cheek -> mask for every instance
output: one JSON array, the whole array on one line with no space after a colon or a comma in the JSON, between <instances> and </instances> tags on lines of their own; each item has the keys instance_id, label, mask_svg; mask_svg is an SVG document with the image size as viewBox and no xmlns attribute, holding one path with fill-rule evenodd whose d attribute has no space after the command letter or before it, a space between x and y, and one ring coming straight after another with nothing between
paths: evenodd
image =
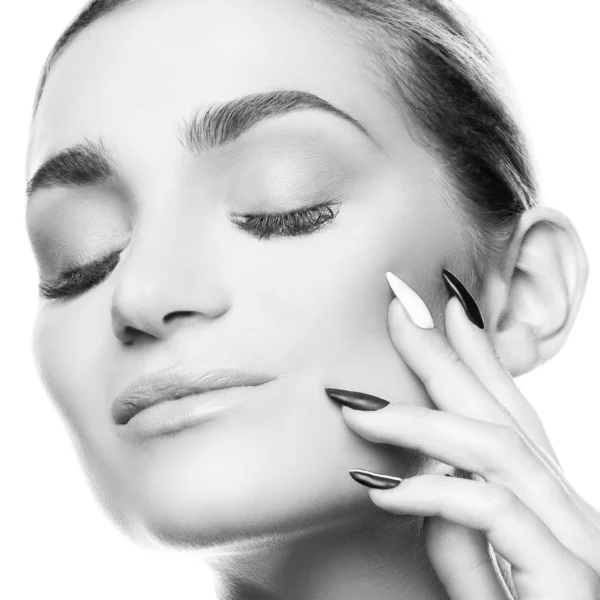
<instances>
[{"instance_id":1,"label":"cheek","mask_svg":"<svg viewBox=\"0 0 600 600\"><path fill-rule=\"evenodd\" d=\"M44 307L37 315L34 328L33 349L37 368L42 382L51 400L64 416L68 424L84 442L91 441L100 444L103 440L92 438L105 434L108 428L97 426L101 423L109 424L108 390L103 389L104 380L100 375L103 363L109 356L101 341L107 337L101 334L106 325L100 317L102 310L91 298L80 298L70 305Z\"/></svg>"},{"instance_id":2,"label":"cheek","mask_svg":"<svg viewBox=\"0 0 600 600\"><path fill-rule=\"evenodd\" d=\"M288 242L256 261L264 265L268 260L269 268L252 290L255 314L264 314L269 326L261 327L271 339L277 335L278 354L292 372L312 372L318 374L327 386L361 390L395 401L411 402L427 405L431 404L422 384L398 354L389 337L387 317L389 304L394 297L385 278L386 271L393 271L412 285L426 302L438 323L442 312L438 302L443 293L441 265L448 255L448 234L443 225L439 207L421 188L412 189L406 181L391 176L379 178L377 186L370 187L370 196L346 203L330 230L325 229L303 242Z\"/></svg>"},{"instance_id":3,"label":"cheek","mask_svg":"<svg viewBox=\"0 0 600 600\"><path fill-rule=\"evenodd\" d=\"M311 345L313 356L318 362L313 363L314 369L322 374L326 386L366 392L386 399L391 402L428 403L426 392L420 380L408 366L391 342L388 326L388 307L393 297L385 276L380 277L378 273L385 273L386 268L377 268L341 282L337 290L345 289L345 293L331 292L332 300L325 311L316 314L312 324L315 337Z\"/></svg>"},{"instance_id":4,"label":"cheek","mask_svg":"<svg viewBox=\"0 0 600 600\"><path fill-rule=\"evenodd\" d=\"M261 278L258 274L245 300L239 299L249 320L262 334L253 337L254 354L250 346L244 350L243 343L250 343L247 336L241 336L236 342L237 356L254 356L258 350L262 361L282 373L288 373L296 377L313 377L324 386L360 390L385 397L392 401L425 402L421 383L398 354L389 337L388 324L388 308L393 296L384 274L399 262L391 243L387 244L375 235L372 243L363 236L364 246L356 244L355 237L341 234L316 236L299 251L300 245L289 245L276 254L281 264L273 262ZM293 251L302 255L294 257Z\"/></svg>"}]
</instances>

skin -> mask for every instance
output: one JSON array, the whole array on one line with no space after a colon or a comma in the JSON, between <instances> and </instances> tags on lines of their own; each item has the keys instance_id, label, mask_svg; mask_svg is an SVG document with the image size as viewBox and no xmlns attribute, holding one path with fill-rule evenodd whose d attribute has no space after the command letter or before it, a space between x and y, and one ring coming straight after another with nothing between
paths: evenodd
<instances>
[{"instance_id":1,"label":"skin","mask_svg":"<svg viewBox=\"0 0 600 600\"><path fill-rule=\"evenodd\" d=\"M376 444L351 429L325 390L326 386L374 394L396 405L434 406L430 395L389 337L388 308L393 297L384 274L391 270L416 291L430 310L437 328L444 332L447 295L440 270L445 267L466 283L469 268L463 222L442 197L444 181L439 165L409 136L404 119L378 91L363 57L349 42L351 34L300 2L267 0L181 0L177 2L150 1L101 19L81 33L53 68L31 131L27 168L29 177L49 155L86 139L105 141L126 177L120 186L45 190L33 197L27 209L27 227L41 276L51 277L73 262L124 248L119 265L105 281L68 303L40 300L33 340L36 361L46 389L74 433L78 451L103 506L128 534L141 543L195 548L220 576L221 594L247 599L370 598L448 598L427 556L418 516L381 510L347 472L355 467L400 476L446 472L448 466L400 443ZM536 208L525 213L507 253L493 262L477 298L494 351L511 376L526 373L561 350L577 314L587 280L587 259L578 235L566 216L552 208ZM267 393L229 413L169 439L154 439L138 447L117 438L108 408L116 392L141 373L191 359L201 366L231 365L270 373L277 377ZM381 145L380 151L344 121L311 110L261 124L225 148L192 159L177 140L176 125L196 108L258 91L292 88L315 93L362 121ZM234 227L227 218L229 211L264 212L302 207L332 190L343 200L339 215L329 226L306 237L260 240Z\"/></svg>"}]
</instances>

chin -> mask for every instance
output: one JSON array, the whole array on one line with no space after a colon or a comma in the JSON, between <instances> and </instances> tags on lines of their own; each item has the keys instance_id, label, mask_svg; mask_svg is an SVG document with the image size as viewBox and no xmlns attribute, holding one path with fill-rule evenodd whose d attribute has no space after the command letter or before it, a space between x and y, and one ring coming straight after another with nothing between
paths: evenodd
<instances>
[{"instance_id":1,"label":"chin","mask_svg":"<svg viewBox=\"0 0 600 600\"><path fill-rule=\"evenodd\" d=\"M287 469L281 464L262 467L266 462L252 459L241 461L238 452L231 452L238 460L236 468L222 457L220 461L208 458L165 463L164 453L160 461L149 464L127 483L131 517L127 521L136 522L143 536L163 546L213 549L222 546L268 536L288 536L296 532L305 532L313 528L332 527L337 522L353 519L359 514L373 509L373 505L363 491L359 489L342 468L336 469L340 483L336 486L335 479L326 470L310 478L306 469Z\"/></svg>"}]
</instances>

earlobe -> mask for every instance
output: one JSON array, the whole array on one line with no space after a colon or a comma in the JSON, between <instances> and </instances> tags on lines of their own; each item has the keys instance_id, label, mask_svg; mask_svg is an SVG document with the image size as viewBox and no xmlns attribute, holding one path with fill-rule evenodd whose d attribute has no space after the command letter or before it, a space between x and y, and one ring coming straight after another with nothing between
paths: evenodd
<instances>
[{"instance_id":1,"label":"earlobe","mask_svg":"<svg viewBox=\"0 0 600 600\"><path fill-rule=\"evenodd\" d=\"M577 316L587 283L589 267L587 256L579 236L573 224L562 212L550 207L534 207L522 215L518 228L497 270L492 273L484 286L485 304L490 310L488 331L497 350L498 357L514 377L526 373L553 357L564 344Z\"/></svg>"}]
</instances>

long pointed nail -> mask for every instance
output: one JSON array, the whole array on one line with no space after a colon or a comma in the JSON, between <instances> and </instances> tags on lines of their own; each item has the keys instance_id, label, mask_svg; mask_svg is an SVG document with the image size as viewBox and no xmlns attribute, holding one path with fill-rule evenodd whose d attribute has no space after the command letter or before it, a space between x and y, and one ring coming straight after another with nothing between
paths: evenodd
<instances>
[{"instance_id":1,"label":"long pointed nail","mask_svg":"<svg viewBox=\"0 0 600 600\"><path fill-rule=\"evenodd\" d=\"M344 405L356 410L369 411L373 411L381 409L390 404L389 402L376 396L360 392L331 388L324 388L328 396Z\"/></svg>"},{"instance_id":2,"label":"long pointed nail","mask_svg":"<svg viewBox=\"0 0 600 600\"><path fill-rule=\"evenodd\" d=\"M401 478L379 474L373 472L360 469L349 470L349 473L354 480L367 487L379 489L390 489L395 487L402 482Z\"/></svg>"},{"instance_id":3,"label":"long pointed nail","mask_svg":"<svg viewBox=\"0 0 600 600\"><path fill-rule=\"evenodd\" d=\"M476 302L464 285L456 276L446 269L442 270L447 290L450 296L456 296L460 302L467 316L472 323L481 329L485 329L485 324L479 308Z\"/></svg>"},{"instance_id":4,"label":"long pointed nail","mask_svg":"<svg viewBox=\"0 0 600 600\"><path fill-rule=\"evenodd\" d=\"M435 326L430 312L423 300L420 297L411 287L391 272L386 272L386 277L390 287L414 323L419 327L425 329L429 329Z\"/></svg>"}]
</instances>

